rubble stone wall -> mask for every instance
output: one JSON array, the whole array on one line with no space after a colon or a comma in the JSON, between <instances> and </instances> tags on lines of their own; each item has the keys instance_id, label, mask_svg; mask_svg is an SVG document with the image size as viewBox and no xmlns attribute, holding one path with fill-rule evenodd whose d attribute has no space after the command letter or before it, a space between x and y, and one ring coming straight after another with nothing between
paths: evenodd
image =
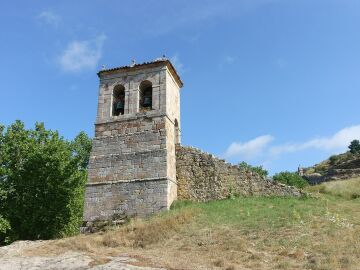
<instances>
[{"instance_id":1,"label":"rubble stone wall","mask_svg":"<svg viewBox=\"0 0 360 270\"><path fill-rule=\"evenodd\" d=\"M265 179L254 173L241 170L236 166L230 164L212 155L191 147L184 147L177 144L176 151L176 163L178 190L178 199L206 202L207 201L223 199L227 198L232 195L254 196L293 196L300 197L303 193L298 189Z\"/></svg>"}]
</instances>

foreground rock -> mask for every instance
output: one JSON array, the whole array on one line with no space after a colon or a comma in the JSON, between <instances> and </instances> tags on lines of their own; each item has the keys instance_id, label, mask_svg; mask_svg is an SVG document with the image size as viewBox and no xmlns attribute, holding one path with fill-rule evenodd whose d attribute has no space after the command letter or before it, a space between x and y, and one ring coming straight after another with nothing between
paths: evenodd
<instances>
[{"instance_id":1,"label":"foreground rock","mask_svg":"<svg viewBox=\"0 0 360 270\"><path fill-rule=\"evenodd\" d=\"M26 250L37 247L43 244L43 241L19 241L5 247L0 248L0 270L16 270L20 269L33 270L41 269L58 270L63 270L67 269L72 270L86 270L84 269L98 270L159 270L164 268L154 268L135 266L136 260L125 255L120 257L108 257L104 260L102 262L96 261L92 258L84 253L76 252L67 252L63 254L55 256L35 256L27 255Z\"/></svg>"}]
</instances>

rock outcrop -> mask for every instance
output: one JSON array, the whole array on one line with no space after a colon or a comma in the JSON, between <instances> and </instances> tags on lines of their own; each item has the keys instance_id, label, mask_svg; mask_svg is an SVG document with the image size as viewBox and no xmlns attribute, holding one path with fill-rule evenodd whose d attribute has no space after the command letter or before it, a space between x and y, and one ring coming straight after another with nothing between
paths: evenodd
<instances>
[{"instance_id":1,"label":"rock outcrop","mask_svg":"<svg viewBox=\"0 0 360 270\"><path fill-rule=\"evenodd\" d=\"M55 270L106 270L166 270L163 268L155 268L135 266L134 264L137 264L137 260L126 255L108 256L104 261L100 263L95 260L88 254L84 252L76 252L70 251L60 254L55 254L39 255L29 254L28 249L40 248L49 241L19 241L4 247L0 247L0 270L19 269L23 269L40 270L44 269Z\"/></svg>"}]
</instances>

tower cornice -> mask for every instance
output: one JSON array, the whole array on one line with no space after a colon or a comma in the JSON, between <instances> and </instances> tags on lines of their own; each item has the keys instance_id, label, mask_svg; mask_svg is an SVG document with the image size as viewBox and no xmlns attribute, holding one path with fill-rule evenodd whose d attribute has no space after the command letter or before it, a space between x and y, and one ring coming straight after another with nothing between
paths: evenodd
<instances>
[{"instance_id":1,"label":"tower cornice","mask_svg":"<svg viewBox=\"0 0 360 270\"><path fill-rule=\"evenodd\" d=\"M178 84L180 88L183 86L183 83L175 68L171 62L171 61L167 59L168 60L157 60L150 62L146 62L129 66L122 66L109 69L100 70L97 74L101 79L104 76L113 74L117 73L128 72L138 71L142 69L146 69L151 68L162 66L166 66Z\"/></svg>"}]
</instances>

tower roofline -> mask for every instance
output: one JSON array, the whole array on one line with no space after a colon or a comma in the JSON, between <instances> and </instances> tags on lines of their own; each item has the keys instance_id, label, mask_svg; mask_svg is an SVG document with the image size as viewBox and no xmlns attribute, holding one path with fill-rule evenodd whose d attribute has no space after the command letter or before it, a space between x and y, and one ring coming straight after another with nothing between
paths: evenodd
<instances>
[{"instance_id":1,"label":"tower roofline","mask_svg":"<svg viewBox=\"0 0 360 270\"><path fill-rule=\"evenodd\" d=\"M139 64L135 64L131 66L122 66L109 69L100 70L97 74L100 78L102 75L106 75L118 72L119 71L124 71L126 72L139 70L154 67L166 65L169 70L181 88L183 85L183 83L181 79L173 65L168 59L164 59L166 60L156 60L149 62L144 62Z\"/></svg>"}]
</instances>

